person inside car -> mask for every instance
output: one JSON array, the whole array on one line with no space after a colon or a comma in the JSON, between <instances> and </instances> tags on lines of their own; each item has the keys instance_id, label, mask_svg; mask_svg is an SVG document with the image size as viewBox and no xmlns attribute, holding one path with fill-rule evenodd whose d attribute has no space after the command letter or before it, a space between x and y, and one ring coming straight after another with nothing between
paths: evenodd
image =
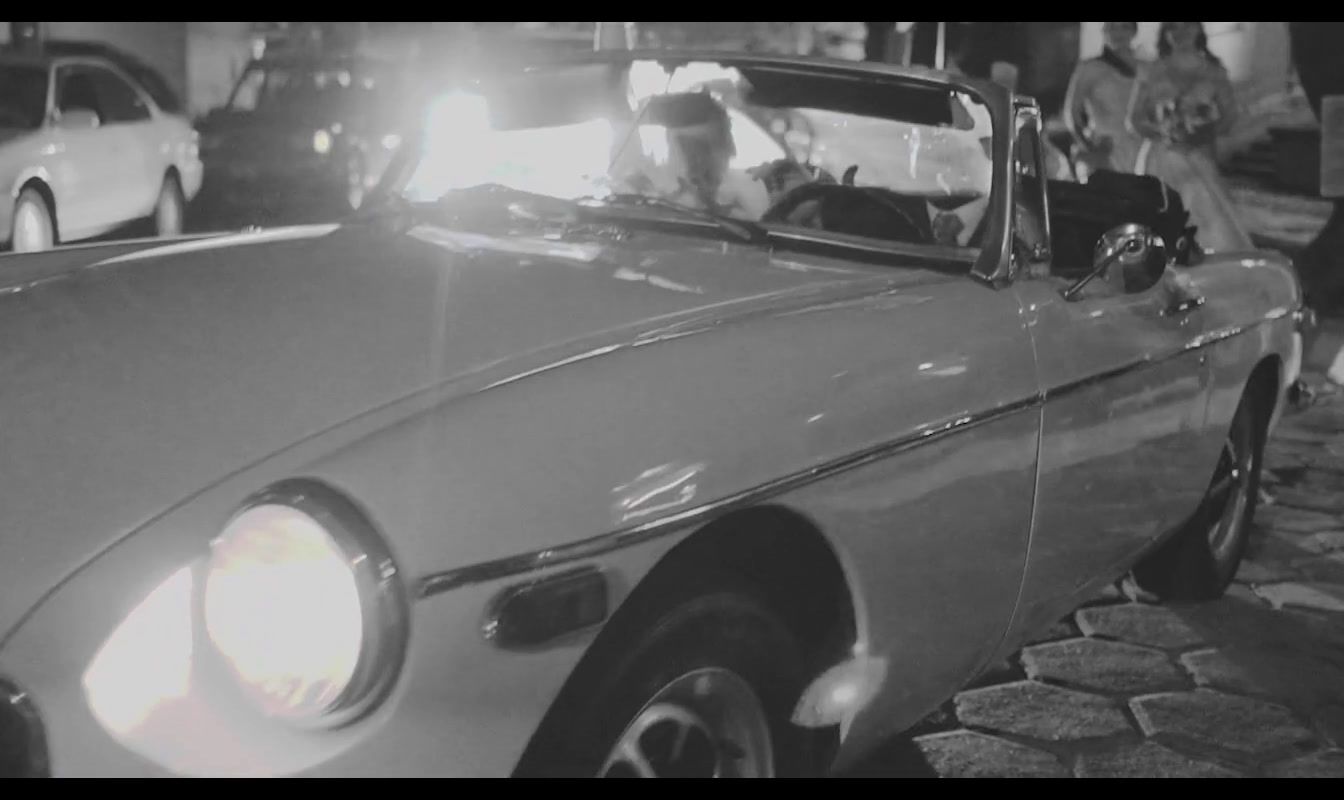
<instances>
[{"instance_id":1,"label":"person inside car","mask_svg":"<svg viewBox=\"0 0 1344 800\"><path fill-rule=\"evenodd\" d=\"M758 220L770 205L769 194L763 185L746 171L729 166L736 152L729 115L723 105L705 91L659 95L648 98L631 141L623 145L612 171L617 186L622 190L650 194L691 207L744 219Z\"/></svg>"}]
</instances>

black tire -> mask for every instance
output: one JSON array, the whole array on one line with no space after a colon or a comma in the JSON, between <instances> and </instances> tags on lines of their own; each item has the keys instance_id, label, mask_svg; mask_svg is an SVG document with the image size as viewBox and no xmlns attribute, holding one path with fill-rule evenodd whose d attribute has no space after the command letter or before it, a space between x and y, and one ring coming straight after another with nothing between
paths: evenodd
<instances>
[{"instance_id":1,"label":"black tire","mask_svg":"<svg viewBox=\"0 0 1344 800\"><path fill-rule=\"evenodd\" d=\"M54 212L40 192L32 188L24 188L15 203L12 220L10 246L17 252L31 252L51 248L59 244L59 238L54 216ZM35 241L20 233L19 226L27 219L35 220L44 230L41 246L31 246Z\"/></svg>"},{"instance_id":2,"label":"black tire","mask_svg":"<svg viewBox=\"0 0 1344 800\"><path fill-rule=\"evenodd\" d=\"M186 202L184 193L178 180L174 175L168 173L165 177L151 217L154 235L159 237L180 235L185 227Z\"/></svg>"},{"instance_id":3,"label":"black tire","mask_svg":"<svg viewBox=\"0 0 1344 800\"><path fill-rule=\"evenodd\" d=\"M808 679L801 645L787 625L748 587L725 582L643 617L649 622L632 627L637 632L593 669L559 709L542 740L534 743L524 775L558 777L625 776L624 764L612 764L609 758L623 735L662 690L687 675L704 669L730 673L749 685L768 726L774 776L797 777L822 775L832 751L834 732L802 729L789 720ZM667 771L678 776L699 775L669 767Z\"/></svg>"},{"instance_id":4,"label":"black tire","mask_svg":"<svg viewBox=\"0 0 1344 800\"><path fill-rule=\"evenodd\" d=\"M1165 602L1199 602L1220 598L1234 577L1244 555L1258 499L1265 433L1264 415L1249 394L1244 396L1236 412L1209 489L1196 512L1180 531L1135 566L1133 576L1137 585ZM1229 479L1233 486L1225 495L1218 490Z\"/></svg>"}]
</instances>

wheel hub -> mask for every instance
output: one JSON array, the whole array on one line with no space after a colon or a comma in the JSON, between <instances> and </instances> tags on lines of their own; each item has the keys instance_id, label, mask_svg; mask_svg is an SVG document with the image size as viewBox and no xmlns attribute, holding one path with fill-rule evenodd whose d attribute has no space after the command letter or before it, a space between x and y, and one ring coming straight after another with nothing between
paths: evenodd
<instances>
[{"instance_id":1,"label":"wheel hub","mask_svg":"<svg viewBox=\"0 0 1344 800\"><path fill-rule=\"evenodd\" d=\"M1226 440L1209 494L1211 523L1208 532L1209 545L1215 557L1220 561L1225 558L1237 539L1236 532L1240 525L1248 504L1248 492L1251 469L1249 447L1244 448L1234 435Z\"/></svg>"},{"instance_id":2,"label":"wheel hub","mask_svg":"<svg viewBox=\"0 0 1344 800\"><path fill-rule=\"evenodd\" d=\"M773 777L773 755L768 722L758 697L745 680L728 670L713 668L689 672L666 684L639 712L617 740L600 771L601 777Z\"/></svg>"}]
</instances>

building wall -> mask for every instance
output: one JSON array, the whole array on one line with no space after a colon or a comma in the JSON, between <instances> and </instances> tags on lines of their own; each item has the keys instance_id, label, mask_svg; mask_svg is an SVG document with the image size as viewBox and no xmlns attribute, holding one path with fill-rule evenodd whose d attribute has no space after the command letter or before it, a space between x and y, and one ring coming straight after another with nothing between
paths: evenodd
<instances>
[{"instance_id":1,"label":"building wall","mask_svg":"<svg viewBox=\"0 0 1344 800\"><path fill-rule=\"evenodd\" d=\"M185 101L189 102L187 22L70 22L42 22L43 38L103 42L120 48L137 56L158 70L169 84ZM0 44L8 43L10 37L9 22L0 23Z\"/></svg>"},{"instance_id":2,"label":"building wall","mask_svg":"<svg viewBox=\"0 0 1344 800\"><path fill-rule=\"evenodd\" d=\"M190 113L195 117L227 102L232 87L251 57L253 44L252 22L189 22L187 26L187 85L186 102Z\"/></svg>"},{"instance_id":3,"label":"building wall","mask_svg":"<svg viewBox=\"0 0 1344 800\"><path fill-rule=\"evenodd\" d=\"M44 34L47 38L98 41L114 45L136 55L158 70L177 93L185 99L187 95L187 43L185 22L46 22Z\"/></svg>"}]
</instances>

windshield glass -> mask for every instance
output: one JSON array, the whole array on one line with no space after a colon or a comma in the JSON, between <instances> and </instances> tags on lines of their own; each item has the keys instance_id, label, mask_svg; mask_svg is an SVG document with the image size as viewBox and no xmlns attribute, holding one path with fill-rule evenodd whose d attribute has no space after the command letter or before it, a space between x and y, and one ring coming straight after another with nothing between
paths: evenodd
<instances>
[{"instance_id":1,"label":"windshield glass","mask_svg":"<svg viewBox=\"0 0 1344 800\"><path fill-rule=\"evenodd\" d=\"M0 128L35 129L42 125L45 112L47 91L47 71L40 67L21 65L0 65Z\"/></svg>"},{"instance_id":2,"label":"windshield glass","mask_svg":"<svg viewBox=\"0 0 1344 800\"><path fill-rule=\"evenodd\" d=\"M664 63L639 60L625 63L570 64L477 81L435 96L429 104L414 163L394 189L411 202L432 202L456 190L490 184L556 198L650 198L770 227L975 250L983 237L992 177L992 123L988 108L974 95L945 87L733 62Z\"/></svg>"},{"instance_id":3,"label":"windshield glass","mask_svg":"<svg viewBox=\"0 0 1344 800\"><path fill-rule=\"evenodd\" d=\"M253 63L238 80L228 106L229 111L245 113L297 107L331 106L375 97L385 92L391 80L390 72L365 65L294 65Z\"/></svg>"}]
</instances>

